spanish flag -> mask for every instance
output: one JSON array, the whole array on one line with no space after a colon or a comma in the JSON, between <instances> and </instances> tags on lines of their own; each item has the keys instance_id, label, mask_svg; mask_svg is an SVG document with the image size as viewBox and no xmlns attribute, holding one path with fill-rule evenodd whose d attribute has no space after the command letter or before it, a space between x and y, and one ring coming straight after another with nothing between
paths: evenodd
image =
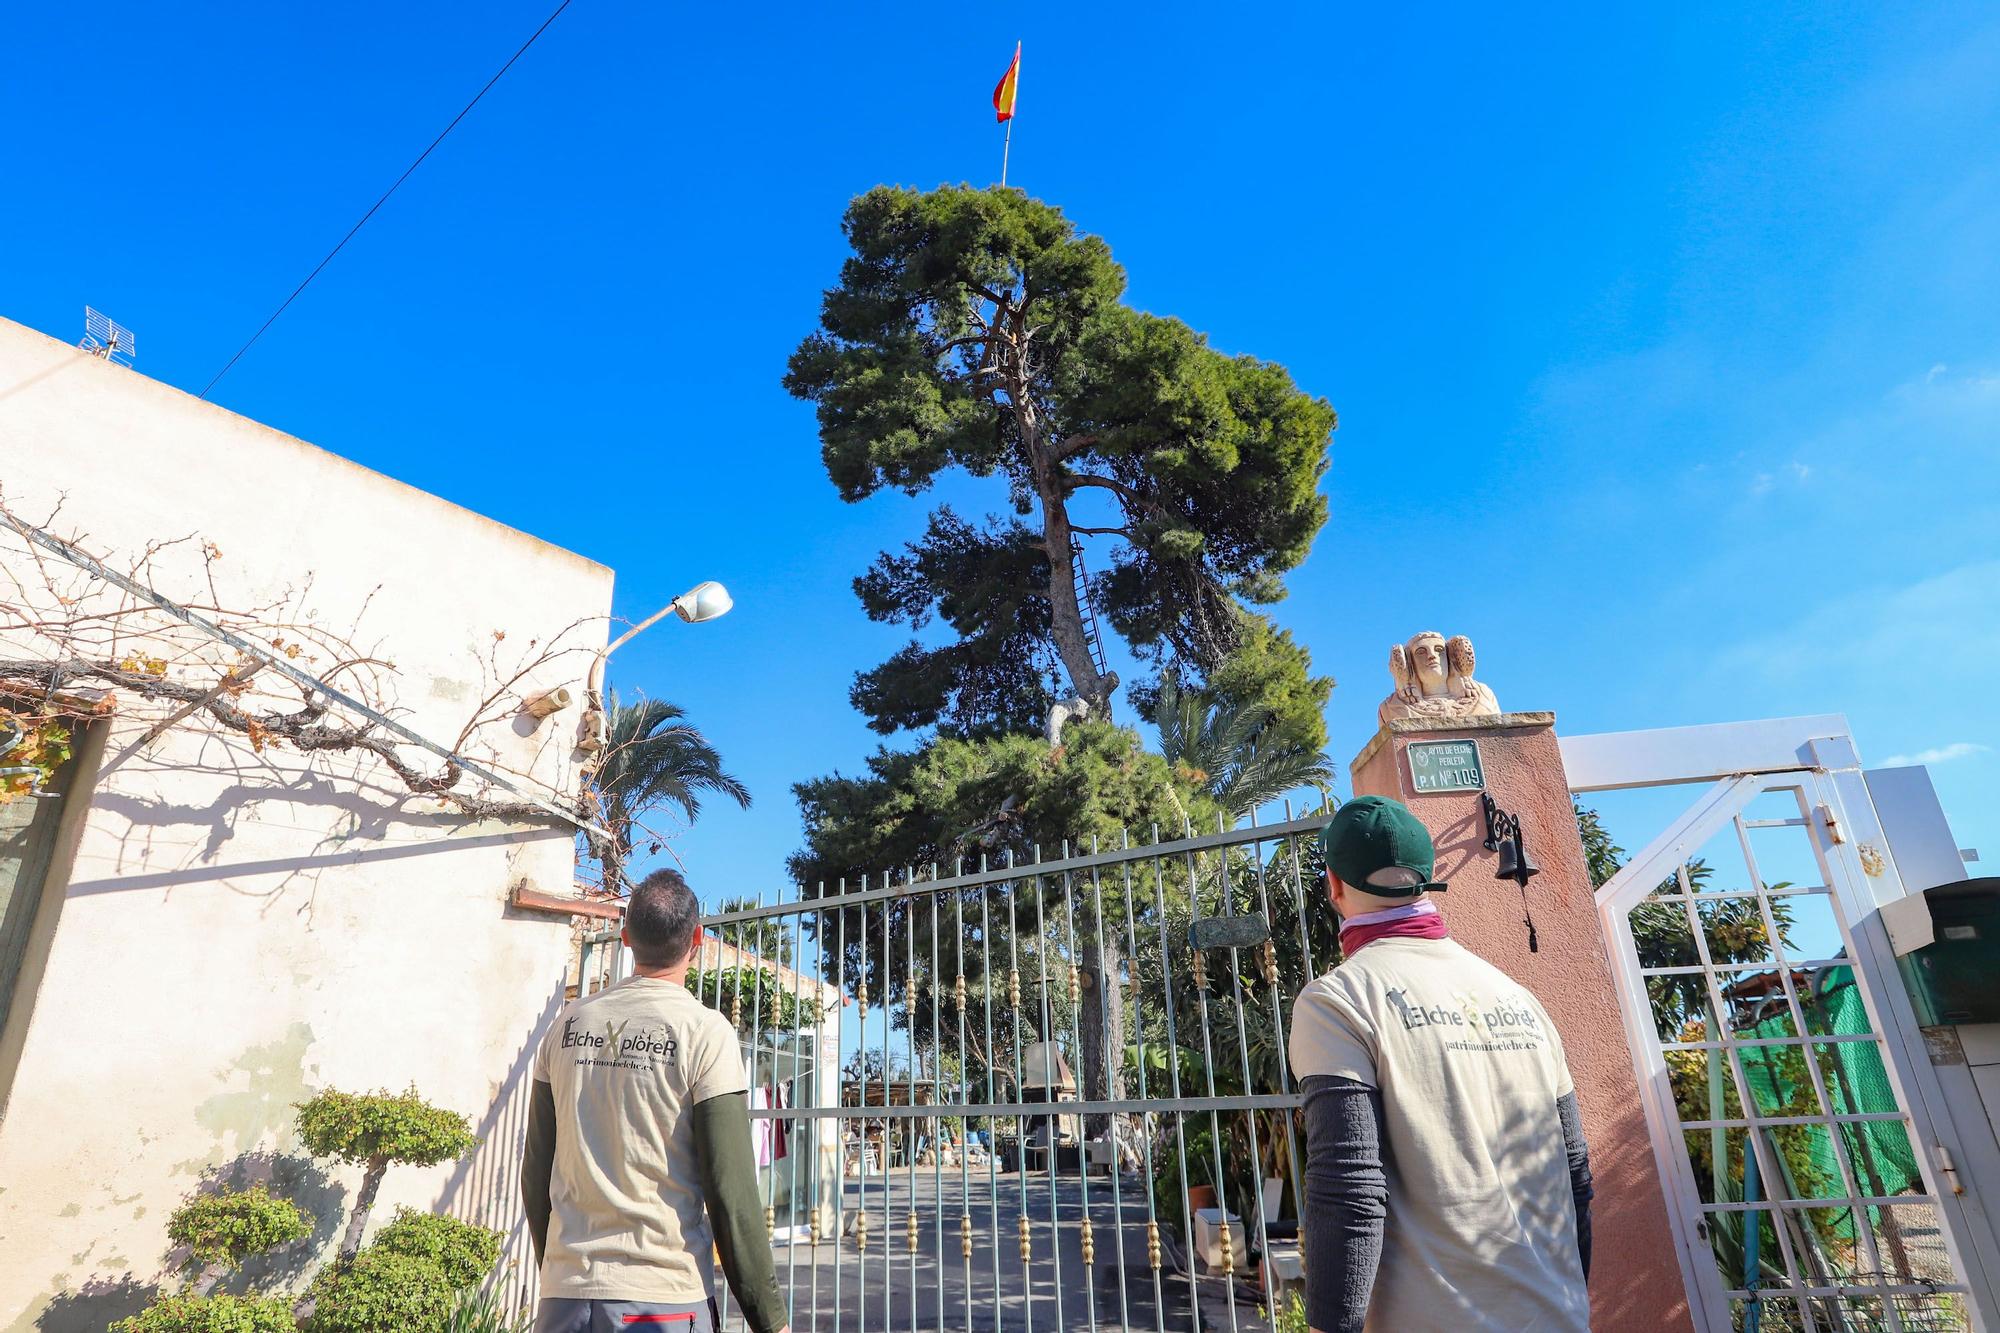
<instances>
[{"instance_id":1,"label":"spanish flag","mask_svg":"<svg viewBox=\"0 0 2000 1333\"><path fill-rule=\"evenodd\" d=\"M1006 122L1012 119L1015 113L1020 59L1020 43L1017 41L1017 48L1011 64L994 90L993 103L996 114L996 122Z\"/></svg>"}]
</instances>

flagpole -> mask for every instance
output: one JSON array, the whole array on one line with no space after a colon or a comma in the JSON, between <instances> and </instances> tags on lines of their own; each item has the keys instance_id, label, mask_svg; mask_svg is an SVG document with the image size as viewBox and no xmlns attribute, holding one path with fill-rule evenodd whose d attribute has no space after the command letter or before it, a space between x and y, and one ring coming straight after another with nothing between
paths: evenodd
<instances>
[{"instance_id":1,"label":"flagpole","mask_svg":"<svg viewBox=\"0 0 2000 1333\"><path fill-rule=\"evenodd\" d=\"M1017 40L1016 51L1007 76L1002 80L1001 88L1007 89L1008 97L1005 113L1006 132L1003 142L1003 159L1000 186L1004 188L1007 182L1007 175L1011 146L1011 137L1015 108L1018 96L1018 81L1021 51L1021 42ZM995 102L996 111L1001 109L999 103L999 89L996 89Z\"/></svg>"}]
</instances>

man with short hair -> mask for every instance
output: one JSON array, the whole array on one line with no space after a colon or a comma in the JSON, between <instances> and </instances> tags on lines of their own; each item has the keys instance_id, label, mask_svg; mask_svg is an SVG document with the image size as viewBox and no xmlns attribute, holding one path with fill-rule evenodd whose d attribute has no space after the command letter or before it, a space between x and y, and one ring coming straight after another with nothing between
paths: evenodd
<instances>
[{"instance_id":1,"label":"man with short hair","mask_svg":"<svg viewBox=\"0 0 2000 1333\"><path fill-rule=\"evenodd\" d=\"M763 1211L757 1197L744 1064L738 1036L726 1018L698 1002L684 983L700 945L699 908L694 894L675 871L659 870L644 878L627 902L622 938L633 960L633 975L564 1007L536 1054L521 1187L541 1274L541 1300L534 1333L605 1333L630 1326L714 1333L712 1254L717 1254L752 1333L788 1333L786 1304L776 1280Z\"/></svg>"},{"instance_id":2,"label":"man with short hair","mask_svg":"<svg viewBox=\"0 0 2000 1333\"><path fill-rule=\"evenodd\" d=\"M1308 1322L1316 1333L1587 1331L1592 1179L1561 1040L1538 1001L1515 981L1451 940L1431 894L1447 887L1433 880L1434 848L1425 826L1399 802L1369 795L1346 803L1319 836L1345 961L1304 988L1295 1003L1289 1058L1304 1095L1307 1141L1303 1238Z\"/></svg>"}]
</instances>

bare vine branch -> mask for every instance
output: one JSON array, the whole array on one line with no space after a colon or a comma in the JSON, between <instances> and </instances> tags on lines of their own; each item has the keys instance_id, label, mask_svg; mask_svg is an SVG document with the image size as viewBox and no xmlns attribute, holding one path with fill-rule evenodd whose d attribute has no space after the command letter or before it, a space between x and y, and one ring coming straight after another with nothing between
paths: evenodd
<instances>
[{"instance_id":1,"label":"bare vine branch","mask_svg":"<svg viewBox=\"0 0 2000 1333\"><path fill-rule=\"evenodd\" d=\"M495 798L498 788L468 782L468 763L528 784L537 780L501 763L488 744L474 753L484 731L518 714L536 679L546 686L558 659L590 652L577 632L595 618L581 619L512 650L498 628L480 654L481 694L440 760L372 717L346 717L333 698L194 628L84 569L50 557L10 529L18 521L0 499L0 535L0 635L0 707L74 718L102 714L109 694L165 708L139 741L142 746L175 729L201 727L242 736L258 754L275 747L307 755L368 755L387 768L410 795L434 799L469 817L535 824L557 823L557 815L533 801ZM216 569L226 556L214 543L194 534L149 542L122 562L100 564L149 589L163 585L170 556L185 580L186 548L198 543L197 584L177 604L292 663L322 686L337 688L384 718L393 718L397 670L392 658L354 641L375 591L369 593L348 632L330 631L311 605L312 577L259 603L231 606ZM580 794L553 795L556 809L588 820ZM540 745L566 744L569 738L559 720ZM61 512L59 503L38 527L44 529ZM65 538L80 547L84 535Z\"/></svg>"}]
</instances>

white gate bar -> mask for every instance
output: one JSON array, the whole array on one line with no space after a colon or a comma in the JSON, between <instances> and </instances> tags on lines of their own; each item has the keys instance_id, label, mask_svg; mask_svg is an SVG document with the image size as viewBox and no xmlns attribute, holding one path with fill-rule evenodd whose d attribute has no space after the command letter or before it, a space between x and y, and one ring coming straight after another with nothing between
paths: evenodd
<instances>
[{"instance_id":1,"label":"white gate bar","mask_svg":"<svg viewBox=\"0 0 2000 1333\"><path fill-rule=\"evenodd\" d=\"M1669 1225L1675 1240L1675 1254L1695 1327L1705 1331L1728 1327L1728 1305L1712 1255L1698 1261L1695 1251L1708 1251L1708 1241L1693 1234L1688 1214L1677 1197L1676 1183L1686 1167L1676 1157L1685 1151L1678 1135L1662 1133L1660 1126L1674 1124L1673 1099L1669 1075L1662 1055L1649 1044L1653 1039L1650 999L1636 970L1618 961L1636 955L1627 913L1607 910L1600 899L1603 925L1614 963L1613 976L1620 993L1619 1006L1650 1132L1648 1138L1663 1189Z\"/></svg>"},{"instance_id":2,"label":"white gate bar","mask_svg":"<svg viewBox=\"0 0 2000 1333\"><path fill-rule=\"evenodd\" d=\"M1744 722L1558 737L1570 789L1580 792L1701 783L1753 772L1770 772L1814 767L1816 763L1809 748L1812 741L1850 734L1844 715L1834 714Z\"/></svg>"},{"instance_id":3,"label":"white gate bar","mask_svg":"<svg viewBox=\"0 0 2000 1333\"><path fill-rule=\"evenodd\" d=\"M1607 930L1610 916L1622 917L1650 895L1684 858L1675 849L1699 847L1731 820L1736 812L1764 787L1763 778L1754 775L1722 779L1595 892L1600 911L1607 914Z\"/></svg>"}]
</instances>

